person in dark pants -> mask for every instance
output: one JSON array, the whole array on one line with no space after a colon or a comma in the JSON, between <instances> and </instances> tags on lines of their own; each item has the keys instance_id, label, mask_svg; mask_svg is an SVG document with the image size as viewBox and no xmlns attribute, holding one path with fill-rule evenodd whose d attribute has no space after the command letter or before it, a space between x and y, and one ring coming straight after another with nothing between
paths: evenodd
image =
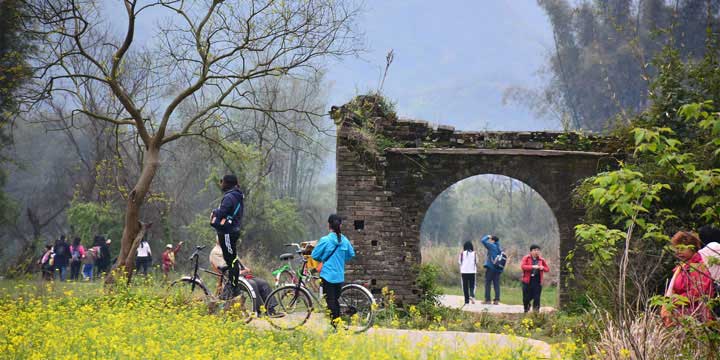
<instances>
[{"instance_id":1,"label":"person in dark pants","mask_svg":"<svg viewBox=\"0 0 720 360\"><path fill-rule=\"evenodd\" d=\"M485 290L485 299L482 304L490 304L491 294L491 289L490 291L491 284L494 288L495 296L493 304L499 304L500 298L500 276L503 271L503 269L495 265L495 260L502 251L499 245L499 237L492 235L486 235L481 239L481 243L485 246L488 252L484 267L486 269Z\"/></svg>"},{"instance_id":2,"label":"person in dark pants","mask_svg":"<svg viewBox=\"0 0 720 360\"><path fill-rule=\"evenodd\" d=\"M336 319L340 318L340 307L339 302L340 292L344 282L345 267L345 263L356 255L353 247L349 240L345 236L341 234L341 228L342 220L337 214L331 214L328 219L329 228L332 232L320 239L311 254L312 259L323 263L320 273L323 291L328 308L331 313L331 324L335 327L337 323Z\"/></svg>"},{"instance_id":3,"label":"person in dark pants","mask_svg":"<svg viewBox=\"0 0 720 360\"><path fill-rule=\"evenodd\" d=\"M530 253L522 258L521 263L521 268L523 272L522 285L524 312L527 313L530 309L530 304L532 300L532 306L534 311L538 312L540 308L540 303L542 288L543 274L550 271L545 259L541 258L541 248L537 245L533 244L530 248Z\"/></svg>"},{"instance_id":4,"label":"person in dark pants","mask_svg":"<svg viewBox=\"0 0 720 360\"><path fill-rule=\"evenodd\" d=\"M82 261L86 255L84 247L80 243L81 239L77 236L72 243L74 244L69 247L71 256L70 263L70 279L75 281L79 280L80 270Z\"/></svg>"},{"instance_id":5,"label":"person in dark pants","mask_svg":"<svg viewBox=\"0 0 720 360\"><path fill-rule=\"evenodd\" d=\"M147 276L148 269L151 265L152 261L152 252L149 243L146 238L143 238L140 243L137 249L136 258L136 270L138 274L142 271L143 275Z\"/></svg>"},{"instance_id":6,"label":"person in dark pants","mask_svg":"<svg viewBox=\"0 0 720 360\"><path fill-rule=\"evenodd\" d=\"M464 243L463 250L460 254L458 260L460 267L462 285L464 297L464 304L475 303L475 281L477 269L477 261L476 254L473 247L472 242L468 241Z\"/></svg>"},{"instance_id":7,"label":"person in dark pants","mask_svg":"<svg viewBox=\"0 0 720 360\"><path fill-rule=\"evenodd\" d=\"M68 244L65 240L65 236L63 234L58 241L57 239L53 248L55 253L54 260L54 267L57 272L57 274L61 281L65 281L67 274L67 268L69 264L70 256L70 248Z\"/></svg>"},{"instance_id":8,"label":"person in dark pants","mask_svg":"<svg viewBox=\"0 0 720 360\"><path fill-rule=\"evenodd\" d=\"M237 177L231 173L223 177L220 183L221 189L224 193L219 207L211 212L211 226L216 229L219 244L222 250L224 260L229 266L229 279L233 287L237 287L239 275L239 260L237 254L236 248L240 233L240 229L244 208L244 194L239 190ZM223 291L224 297L228 297L230 293Z\"/></svg>"}]
</instances>

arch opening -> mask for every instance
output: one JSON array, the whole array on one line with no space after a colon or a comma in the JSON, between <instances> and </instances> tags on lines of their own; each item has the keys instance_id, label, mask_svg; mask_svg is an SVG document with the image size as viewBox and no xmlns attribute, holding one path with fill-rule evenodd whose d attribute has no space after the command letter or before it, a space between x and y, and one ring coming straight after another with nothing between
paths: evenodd
<instances>
[{"instance_id":1,"label":"arch opening","mask_svg":"<svg viewBox=\"0 0 720 360\"><path fill-rule=\"evenodd\" d=\"M445 294L462 296L458 257L466 240L471 242L478 256L478 273L476 277L476 299L482 301L485 295L485 270L483 266L487 252L480 240L486 233L499 236L501 246L508 255L508 261L505 270L501 276L501 303L512 305L522 305L522 297L520 259L529 253L530 245L536 244L541 247L542 257L548 261L551 271L544 276L541 306L558 307L559 268L561 263L559 226L556 216L544 198L534 189L522 181L504 175L492 174L482 174L468 177L458 181L443 190L429 205L420 224L420 256L422 264L434 264L439 268L438 283Z\"/></svg>"}]
</instances>

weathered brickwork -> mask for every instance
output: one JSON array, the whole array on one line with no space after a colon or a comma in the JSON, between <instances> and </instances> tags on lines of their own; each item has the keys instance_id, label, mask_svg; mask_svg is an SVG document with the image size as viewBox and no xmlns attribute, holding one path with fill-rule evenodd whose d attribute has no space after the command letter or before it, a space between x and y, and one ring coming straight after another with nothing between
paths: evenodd
<instances>
[{"instance_id":1,"label":"weathered brickwork","mask_svg":"<svg viewBox=\"0 0 720 360\"><path fill-rule=\"evenodd\" d=\"M558 145L558 137L566 145L581 138L575 135L575 140L561 133L545 132L457 132L449 127L432 128L425 122L397 120L393 114L383 114L374 109L368 113L375 116L359 119L356 114L343 107L333 111L333 117L338 123L337 154L337 211L345 220L344 231L356 247L357 259L348 264L348 279L370 279L375 289L386 286L394 290L400 302L411 303L418 301L415 266L420 263L420 227L426 213L434 199L451 185L463 179L482 174L504 175L521 181L530 186L543 197L556 216L560 235L560 254L563 259L574 246L574 227L580 220L583 210L574 207L571 201L571 192L579 180L597 173L600 163L606 159L611 144L603 138L585 139L583 145L597 151L575 151L547 150ZM566 268L555 265L554 270L560 270L560 304L565 303L569 295ZM383 139L394 146L381 149L371 142Z\"/></svg>"}]
</instances>

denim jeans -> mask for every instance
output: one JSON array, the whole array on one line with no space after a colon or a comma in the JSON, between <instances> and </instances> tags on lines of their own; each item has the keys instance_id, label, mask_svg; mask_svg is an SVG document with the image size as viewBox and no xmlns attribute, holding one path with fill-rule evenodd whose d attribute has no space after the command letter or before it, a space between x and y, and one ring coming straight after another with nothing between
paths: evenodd
<instances>
[{"instance_id":1,"label":"denim jeans","mask_svg":"<svg viewBox=\"0 0 720 360\"><path fill-rule=\"evenodd\" d=\"M86 280L89 279L91 280L92 279L93 269L93 264L83 264L82 272L83 276Z\"/></svg>"},{"instance_id":2,"label":"denim jeans","mask_svg":"<svg viewBox=\"0 0 720 360\"><path fill-rule=\"evenodd\" d=\"M495 293L495 300L500 301L500 276L501 272L496 271L492 269L486 268L485 289L485 301L490 301L491 297L491 291L490 286L493 285Z\"/></svg>"},{"instance_id":3,"label":"denim jeans","mask_svg":"<svg viewBox=\"0 0 720 360\"><path fill-rule=\"evenodd\" d=\"M59 277L61 281L65 281L66 280L67 270L67 265L59 266L56 265L56 278L58 278Z\"/></svg>"}]
</instances>

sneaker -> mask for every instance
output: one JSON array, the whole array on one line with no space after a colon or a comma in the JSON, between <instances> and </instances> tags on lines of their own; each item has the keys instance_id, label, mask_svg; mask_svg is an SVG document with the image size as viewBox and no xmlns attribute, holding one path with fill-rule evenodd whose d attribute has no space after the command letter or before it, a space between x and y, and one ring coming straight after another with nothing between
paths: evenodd
<instances>
[{"instance_id":1,"label":"sneaker","mask_svg":"<svg viewBox=\"0 0 720 360\"><path fill-rule=\"evenodd\" d=\"M499 305L499 300L494 300L493 303L493 305Z\"/></svg>"},{"instance_id":2,"label":"sneaker","mask_svg":"<svg viewBox=\"0 0 720 360\"><path fill-rule=\"evenodd\" d=\"M475 304L475 299L472 297L469 298L471 304Z\"/></svg>"},{"instance_id":3,"label":"sneaker","mask_svg":"<svg viewBox=\"0 0 720 360\"><path fill-rule=\"evenodd\" d=\"M488 305L492 303L488 300L484 300L486 301L482 301L481 304L486 305Z\"/></svg>"}]
</instances>

